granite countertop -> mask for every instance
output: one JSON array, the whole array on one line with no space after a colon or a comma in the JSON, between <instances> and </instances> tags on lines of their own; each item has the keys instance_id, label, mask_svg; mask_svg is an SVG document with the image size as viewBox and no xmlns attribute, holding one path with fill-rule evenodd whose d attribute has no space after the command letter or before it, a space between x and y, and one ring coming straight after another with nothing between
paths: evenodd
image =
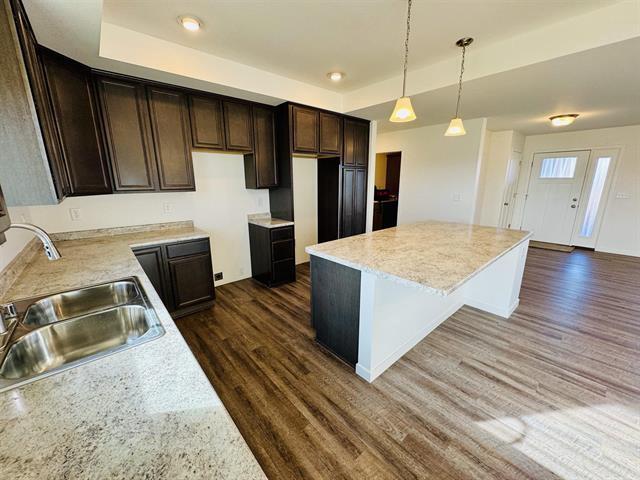
<instances>
[{"instance_id":1,"label":"granite countertop","mask_svg":"<svg viewBox=\"0 0 640 480\"><path fill-rule=\"evenodd\" d=\"M294 225L294 222L292 221L276 218L267 213L268 214L252 214L248 216L248 222L252 224L267 228L274 228Z\"/></svg>"},{"instance_id":2,"label":"granite countertop","mask_svg":"<svg viewBox=\"0 0 640 480\"><path fill-rule=\"evenodd\" d=\"M266 478L260 467L131 251L131 247L209 237L207 233L189 226L112 235L107 231L102 232L105 236L55 242L63 258L51 263L38 251L0 300L6 301L70 289L131 276L138 276L166 331L163 337L0 394L0 467L3 477L15 479L30 478L200 478L243 479Z\"/></svg>"},{"instance_id":3,"label":"granite countertop","mask_svg":"<svg viewBox=\"0 0 640 480\"><path fill-rule=\"evenodd\" d=\"M451 293L480 271L530 237L530 232L454 223L429 221L405 225L310 246L305 249L307 253L366 272L423 289L438 295L445 296Z\"/></svg>"}]
</instances>

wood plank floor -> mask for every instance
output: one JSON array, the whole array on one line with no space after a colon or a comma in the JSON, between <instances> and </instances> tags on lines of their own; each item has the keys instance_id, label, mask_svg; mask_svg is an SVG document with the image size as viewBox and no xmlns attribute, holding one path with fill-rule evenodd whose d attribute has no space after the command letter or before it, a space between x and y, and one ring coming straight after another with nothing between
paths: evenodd
<instances>
[{"instance_id":1,"label":"wood plank floor","mask_svg":"<svg viewBox=\"0 0 640 480\"><path fill-rule=\"evenodd\" d=\"M372 384L362 381L353 371L315 346L310 325L308 264L298 267L298 282L269 290L249 279L217 288L217 304L210 310L177 321L178 326L268 477L274 479L324 478L331 479L415 478L452 479L640 479L640 259L577 250L569 253L530 249L525 271L520 306L509 321L464 306Z\"/></svg>"}]
</instances>

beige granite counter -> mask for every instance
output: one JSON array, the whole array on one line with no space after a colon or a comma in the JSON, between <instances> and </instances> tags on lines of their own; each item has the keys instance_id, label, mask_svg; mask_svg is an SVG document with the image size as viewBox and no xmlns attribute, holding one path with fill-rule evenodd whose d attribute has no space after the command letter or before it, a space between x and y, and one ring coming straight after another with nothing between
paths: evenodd
<instances>
[{"instance_id":1,"label":"beige granite counter","mask_svg":"<svg viewBox=\"0 0 640 480\"><path fill-rule=\"evenodd\" d=\"M275 228L294 225L293 221L286 220L273 217L268 213L264 214L252 214L248 215L248 222L252 224L267 228Z\"/></svg>"},{"instance_id":2,"label":"beige granite counter","mask_svg":"<svg viewBox=\"0 0 640 480\"><path fill-rule=\"evenodd\" d=\"M160 479L197 478L244 479L265 478L264 474L225 408L187 346L170 316L131 251L131 247L209 237L206 233L189 226L161 229L115 235L99 232L107 236L55 242L63 257L60 261L48 262L43 254L37 253L0 300L6 301L98 283L134 275L138 276L166 331L165 335L153 341L0 394L0 470L3 478L19 479L36 478L147 478Z\"/></svg>"},{"instance_id":3,"label":"beige granite counter","mask_svg":"<svg viewBox=\"0 0 640 480\"><path fill-rule=\"evenodd\" d=\"M455 223L429 221L399 226L307 247L306 252L310 254L402 283L424 289L432 293L443 296L450 294L470 278L531 236L529 232Z\"/></svg>"}]
</instances>

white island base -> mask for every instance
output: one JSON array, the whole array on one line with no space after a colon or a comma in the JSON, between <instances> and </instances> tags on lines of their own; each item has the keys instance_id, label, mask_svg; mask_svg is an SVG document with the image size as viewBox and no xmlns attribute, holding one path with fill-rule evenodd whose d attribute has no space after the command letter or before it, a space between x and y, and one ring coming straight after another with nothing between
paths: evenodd
<instances>
[{"instance_id":1,"label":"white island base","mask_svg":"<svg viewBox=\"0 0 640 480\"><path fill-rule=\"evenodd\" d=\"M358 349L358 360L355 368L358 375L371 383L375 379L443 322L465 304L508 319L518 305L520 289L529 240L525 240L462 283L449 294L443 295L409 282L405 283L365 271L361 272Z\"/></svg>"}]
</instances>

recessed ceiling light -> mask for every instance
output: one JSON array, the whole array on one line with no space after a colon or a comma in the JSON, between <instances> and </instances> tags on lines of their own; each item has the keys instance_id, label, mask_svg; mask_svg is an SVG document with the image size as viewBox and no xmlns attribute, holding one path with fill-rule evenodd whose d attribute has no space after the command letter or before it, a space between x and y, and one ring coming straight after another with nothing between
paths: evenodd
<instances>
[{"instance_id":1,"label":"recessed ceiling light","mask_svg":"<svg viewBox=\"0 0 640 480\"><path fill-rule=\"evenodd\" d=\"M344 73L335 71L336 72L331 72L327 73L327 77L331 80L335 82L339 81L343 79L345 75Z\"/></svg>"},{"instance_id":2,"label":"recessed ceiling light","mask_svg":"<svg viewBox=\"0 0 640 480\"><path fill-rule=\"evenodd\" d=\"M550 117L549 118L553 126L558 127L567 126L573 123L579 115L577 114L565 114L561 115L558 115Z\"/></svg>"},{"instance_id":3,"label":"recessed ceiling light","mask_svg":"<svg viewBox=\"0 0 640 480\"><path fill-rule=\"evenodd\" d=\"M190 16L182 16L178 18L178 22L186 29L190 31L197 31L202 27L202 22L198 19L194 17Z\"/></svg>"}]
</instances>

